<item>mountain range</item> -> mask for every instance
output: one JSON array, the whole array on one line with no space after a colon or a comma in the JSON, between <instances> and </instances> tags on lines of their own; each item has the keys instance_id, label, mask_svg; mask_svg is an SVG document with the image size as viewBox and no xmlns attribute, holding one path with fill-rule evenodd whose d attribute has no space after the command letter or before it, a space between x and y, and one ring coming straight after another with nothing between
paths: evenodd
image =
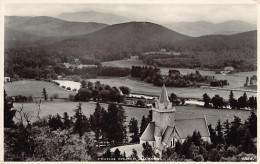
<instances>
[{"instance_id":1,"label":"mountain range","mask_svg":"<svg viewBox=\"0 0 260 164\"><path fill-rule=\"evenodd\" d=\"M213 23L205 21L189 22L185 22L171 23L165 24L165 27L167 27L173 30L183 34L195 37L207 35L219 34L230 35L243 32L255 30L257 29L257 26L246 22L241 21L237 21L231 20L232 21L228 21L219 23Z\"/></svg>"},{"instance_id":2,"label":"mountain range","mask_svg":"<svg viewBox=\"0 0 260 164\"><path fill-rule=\"evenodd\" d=\"M185 22L174 22L174 19L173 22L158 23L172 30L182 34L195 37L200 36L206 35L221 34L228 35L249 31L256 30L257 28L256 24L252 24L242 21L232 20L224 22L218 23L212 23L207 21ZM95 22L109 24L109 25L114 24L123 23L127 22L132 21L132 19L124 17L109 13L103 13L95 11L84 11L80 12L68 13L63 13L55 17L57 18L69 21L86 22Z\"/></svg>"},{"instance_id":3,"label":"mountain range","mask_svg":"<svg viewBox=\"0 0 260 164\"><path fill-rule=\"evenodd\" d=\"M131 21L127 18L113 14L109 13L104 13L93 11L85 11L83 12L79 12L67 13L63 13L56 16L54 17L61 19L69 21L84 22L95 22L107 24L112 25L110 24L115 24L128 22Z\"/></svg>"}]
</instances>

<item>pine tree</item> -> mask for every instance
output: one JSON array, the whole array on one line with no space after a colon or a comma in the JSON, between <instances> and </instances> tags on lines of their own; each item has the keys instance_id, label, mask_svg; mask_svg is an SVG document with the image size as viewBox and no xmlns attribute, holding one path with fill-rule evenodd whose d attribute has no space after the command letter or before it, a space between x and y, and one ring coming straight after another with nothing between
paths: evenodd
<instances>
[{"instance_id":1,"label":"pine tree","mask_svg":"<svg viewBox=\"0 0 260 164\"><path fill-rule=\"evenodd\" d=\"M43 95L45 101L47 101L48 97L47 93L45 88L43 88L42 96Z\"/></svg>"},{"instance_id":2,"label":"pine tree","mask_svg":"<svg viewBox=\"0 0 260 164\"><path fill-rule=\"evenodd\" d=\"M82 107L82 103L79 103L78 107L75 111L74 109L75 113L74 118L76 119L75 124L73 129L75 133L78 133L81 137L84 133L84 128L85 130L83 119L83 115L81 105Z\"/></svg>"},{"instance_id":3,"label":"pine tree","mask_svg":"<svg viewBox=\"0 0 260 164\"><path fill-rule=\"evenodd\" d=\"M142 135L146 128L148 124L147 118L146 120L145 116L143 116L141 121L140 132L140 137Z\"/></svg>"},{"instance_id":4,"label":"pine tree","mask_svg":"<svg viewBox=\"0 0 260 164\"><path fill-rule=\"evenodd\" d=\"M64 127L63 125L64 129L69 129L71 126L71 121L70 120L67 112L64 112L63 119L63 123Z\"/></svg>"},{"instance_id":5,"label":"pine tree","mask_svg":"<svg viewBox=\"0 0 260 164\"><path fill-rule=\"evenodd\" d=\"M251 114L248 119L248 126L247 127L249 131L252 136L253 137L257 137L257 117L255 113L255 112L252 111Z\"/></svg>"},{"instance_id":6,"label":"pine tree","mask_svg":"<svg viewBox=\"0 0 260 164\"><path fill-rule=\"evenodd\" d=\"M119 153L121 153L119 149L117 148L114 153L114 157L116 160L117 162L121 156L121 154Z\"/></svg>"},{"instance_id":7,"label":"pine tree","mask_svg":"<svg viewBox=\"0 0 260 164\"><path fill-rule=\"evenodd\" d=\"M230 124L227 118L226 121L223 123L225 131L224 132L225 136L229 133L230 129Z\"/></svg>"},{"instance_id":8,"label":"pine tree","mask_svg":"<svg viewBox=\"0 0 260 164\"><path fill-rule=\"evenodd\" d=\"M129 123L129 127L128 125L129 129L129 133L130 133L134 134L131 136L132 140L131 142L139 142L139 133L138 122L135 118L131 118L130 122Z\"/></svg>"},{"instance_id":9,"label":"pine tree","mask_svg":"<svg viewBox=\"0 0 260 164\"><path fill-rule=\"evenodd\" d=\"M96 104L95 112L90 117L91 129L94 131L95 135L95 140L96 140L98 144L98 148L100 144L99 138L100 138L102 127L101 129L102 124L102 120L101 107L99 103Z\"/></svg>"},{"instance_id":10,"label":"pine tree","mask_svg":"<svg viewBox=\"0 0 260 164\"><path fill-rule=\"evenodd\" d=\"M242 144L242 150L246 153L254 153L255 155L256 151L256 147L252 139L252 137L249 131L246 131L246 132L242 140L241 146Z\"/></svg>"},{"instance_id":11,"label":"pine tree","mask_svg":"<svg viewBox=\"0 0 260 164\"><path fill-rule=\"evenodd\" d=\"M15 116L16 110L12 110L13 104L12 102L8 102L7 98L7 94L5 90L4 91L4 126L5 128L9 128L14 127L15 123L14 125L13 117Z\"/></svg>"},{"instance_id":12,"label":"pine tree","mask_svg":"<svg viewBox=\"0 0 260 164\"><path fill-rule=\"evenodd\" d=\"M139 160L138 154L136 150L134 149L132 149L132 154L130 156L131 160Z\"/></svg>"},{"instance_id":13,"label":"pine tree","mask_svg":"<svg viewBox=\"0 0 260 164\"><path fill-rule=\"evenodd\" d=\"M217 139L217 143L219 144L224 142L223 134L222 129L223 129L221 124L220 119L219 119L216 126L215 131L216 129Z\"/></svg>"},{"instance_id":14,"label":"pine tree","mask_svg":"<svg viewBox=\"0 0 260 164\"><path fill-rule=\"evenodd\" d=\"M203 96L204 105L205 107L209 107L210 100L211 100L209 96L208 97L207 93L204 93Z\"/></svg>"},{"instance_id":15,"label":"pine tree","mask_svg":"<svg viewBox=\"0 0 260 164\"><path fill-rule=\"evenodd\" d=\"M236 108L236 101L238 100L235 100L234 95L232 89L230 92L229 99L229 103L231 108L234 109Z\"/></svg>"}]
</instances>

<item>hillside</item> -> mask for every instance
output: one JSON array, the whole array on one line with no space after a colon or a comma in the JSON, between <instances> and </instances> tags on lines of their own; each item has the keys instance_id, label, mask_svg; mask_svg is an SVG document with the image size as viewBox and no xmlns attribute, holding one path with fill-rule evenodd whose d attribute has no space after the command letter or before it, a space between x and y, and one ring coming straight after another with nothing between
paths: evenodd
<instances>
[{"instance_id":1,"label":"hillside","mask_svg":"<svg viewBox=\"0 0 260 164\"><path fill-rule=\"evenodd\" d=\"M256 25L250 24L246 22L240 21L236 21L230 20L232 21L228 21L219 23L213 23L205 21L189 22L185 22L171 23L165 24L165 26L173 30L183 34L196 37L200 36L216 34L221 34L230 35L238 33L250 31L255 30L257 29Z\"/></svg>"},{"instance_id":2,"label":"hillside","mask_svg":"<svg viewBox=\"0 0 260 164\"><path fill-rule=\"evenodd\" d=\"M156 55L146 55L143 57L146 63L151 64L156 64L160 66L173 67L180 67L191 68L198 67L203 68L218 69L222 69L226 66L230 66L234 67L237 71L251 71L256 70L257 66L257 31L252 31L231 35L211 35L180 40L181 41L176 42L168 48L172 50L180 50L182 55L178 56Z\"/></svg>"},{"instance_id":3,"label":"hillside","mask_svg":"<svg viewBox=\"0 0 260 164\"><path fill-rule=\"evenodd\" d=\"M127 18L120 16L108 13L104 13L93 11L89 11L83 12L84 11L80 12L68 13L63 13L59 15L56 16L57 18L62 19L68 21L85 22L95 22L109 24L114 24L126 22L130 21Z\"/></svg>"},{"instance_id":4,"label":"hillside","mask_svg":"<svg viewBox=\"0 0 260 164\"><path fill-rule=\"evenodd\" d=\"M79 36L74 38L70 38L54 44L43 47L57 51L62 54L69 54L86 55L97 58L101 60L110 60L119 59L131 53L140 53L146 51L153 50L157 50L164 47L166 45L171 44L175 41L189 38L189 37L178 33L159 25L147 22L131 22L127 23L112 25L90 34Z\"/></svg>"},{"instance_id":5,"label":"hillside","mask_svg":"<svg viewBox=\"0 0 260 164\"><path fill-rule=\"evenodd\" d=\"M5 48L23 47L30 46L37 46L54 43L55 42L60 41L71 36L87 34L101 29L107 26L106 24L95 23L93 22L88 23L70 22L50 17L31 17L9 16L5 16Z\"/></svg>"}]
</instances>

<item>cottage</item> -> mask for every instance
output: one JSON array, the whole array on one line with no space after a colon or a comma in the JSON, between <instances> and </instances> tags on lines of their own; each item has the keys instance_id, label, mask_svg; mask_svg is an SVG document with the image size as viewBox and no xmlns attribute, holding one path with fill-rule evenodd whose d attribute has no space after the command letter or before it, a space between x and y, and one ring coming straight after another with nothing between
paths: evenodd
<instances>
[{"instance_id":1,"label":"cottage","mask_svg":"<svg viewBox=\"0 0 260 164\"><path fill-rule=\"evenodd\" d=\"M189 134L191 136L195 130L200 132L203 140L210 142L210 135L205 117L203 118L195 118L179 119L175 117L176 108L169 102L167 91L164 85L162 88L161 94L159 98L155 103L156 104L154 108L152 108L152 122L148 124L148 125L140 138L140 144L147 142L152 146L156 153L158 152L161 156L162 151L170 147L174 147L176 142L180 141L182 144Z\"/></svg>"}]
</instances>

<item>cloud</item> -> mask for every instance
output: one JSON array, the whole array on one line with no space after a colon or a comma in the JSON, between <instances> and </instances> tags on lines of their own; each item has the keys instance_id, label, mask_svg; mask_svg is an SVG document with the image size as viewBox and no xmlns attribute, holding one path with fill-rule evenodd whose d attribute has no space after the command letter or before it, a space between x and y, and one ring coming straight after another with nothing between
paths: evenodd
<instances>
[{"instance_id":1,"label":"cloud","mask_svg":"<svg viewBox=\"0 0 260 164\"><path fill-rule=\"evenodd\" d=\"M252 4L251 5L247 4L233 4L209 5L195 4L191 5L189 4L185 5L177 4L124 4L7 4L5 7L5 15L30 16L55 16L61 13L69 12L86 11L92 10L95 11L107 13L111 13L129 18L130 20L143 21L150 21L159 23L180 22L199 21L203 20L208 21L215 23L221 22L229 20L239 20L248 22L256 24L257 14L257 6Z\"/></svg>"}]
</instances>

